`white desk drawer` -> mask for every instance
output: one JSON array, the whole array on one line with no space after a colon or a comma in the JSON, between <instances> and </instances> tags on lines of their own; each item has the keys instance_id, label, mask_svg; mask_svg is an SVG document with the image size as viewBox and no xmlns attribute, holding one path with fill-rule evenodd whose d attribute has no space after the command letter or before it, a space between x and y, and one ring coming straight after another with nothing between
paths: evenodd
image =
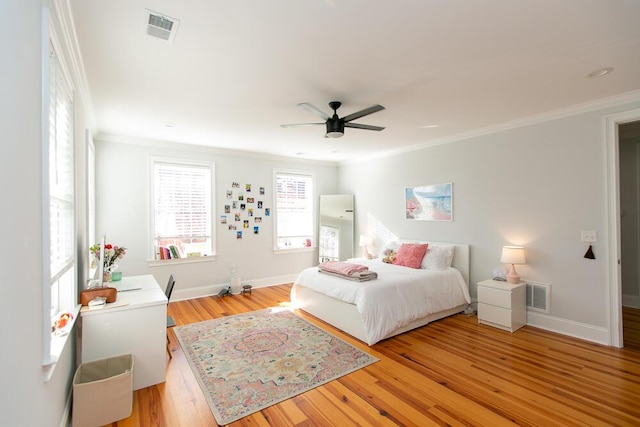
<instances>
[{"instance_id":1,"label":"white desk drawer","mask_svg":"<svg viewBox=\"0 0 640 427\"><path fill-rule=\"evenodd\" d=\"M478 301L481 301L486 304L494 305L498 307L502 307L507 309L511 309L512 300L510 291L487 287L485 286L478 286L477 290L478 294Z\"/></svg>"},{"instance_id":2,"label":"white desk drawer","mask_svg":"<svg viewBox=\"0 0 640 427\"><path fill-rule=\"evenodd\" d=\"M493 326L497 326L510 331L512 330L512 312L511 310L482 303L478 303L478 321L481 323L485 323Z\"/></svg>"}]
</instances>

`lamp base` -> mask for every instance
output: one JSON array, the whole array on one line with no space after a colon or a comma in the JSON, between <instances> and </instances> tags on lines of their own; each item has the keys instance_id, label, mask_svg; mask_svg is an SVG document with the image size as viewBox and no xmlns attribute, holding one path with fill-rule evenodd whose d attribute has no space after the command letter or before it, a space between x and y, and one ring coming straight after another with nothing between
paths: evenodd
<instances>
[{"instance_id":1,"label":"lamp base","mask_svg":"<svg viewBox=\"0 0 640 427\"><path fill-rule=\"evenodd\" d=\"M510 270L506 276L506 282L516 284L520 283L520 278L515 269L514 264L511 264L511 266Z\"/></svg>"}]
</instances>

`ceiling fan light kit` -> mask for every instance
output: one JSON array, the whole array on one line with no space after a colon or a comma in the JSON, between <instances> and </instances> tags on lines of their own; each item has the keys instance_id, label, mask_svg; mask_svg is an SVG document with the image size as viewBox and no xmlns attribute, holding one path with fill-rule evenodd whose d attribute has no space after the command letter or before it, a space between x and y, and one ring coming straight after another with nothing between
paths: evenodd
<instances>
[{"instance_id":1,"label":"ceiling fan light kit","mask_svg":"<svg viewBox=\"0 0 640 427\"><path fill-rule=\"evenodd\" d=\"M297 105L326 120L324 123L310 123L292 124L280 125L283 127L298 127L314 125L320 125L324 124L326 127L326 132L325 136L331 138L341 138L344 134L344 128L348 127L367 130L382 131L385 127L352 123L352 121L365 116L385 109L382 105L377 105L364 109L341 118L337 114L337 109L341 107L341 102L337 101L331 101L328 106L333 110L333 115L329 116L311 104L307 103L302 103Z\"/></svg>"}]
</instances>

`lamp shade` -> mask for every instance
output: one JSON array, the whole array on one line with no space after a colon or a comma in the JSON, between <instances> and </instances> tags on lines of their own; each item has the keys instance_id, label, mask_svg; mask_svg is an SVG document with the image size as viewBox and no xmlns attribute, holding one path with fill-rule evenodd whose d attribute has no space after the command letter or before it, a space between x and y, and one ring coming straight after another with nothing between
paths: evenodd
<instances>
[{"instance_id":1,"label":"lamp shade","mask_svg":"<svg viewBox=\"0 0 640 427\"><path fill-rule=\"evenodd\" d=\"M525 255L525 251L524 247L520 246L503 246L501 257L501 262L509 264L526 264Z\"/></svg>"},{"instance_id":2,"label":"lamp shade","mask_svg":"<svg viewBox=\"0 0 640 427\"><path fill-rule=\"evenodd\" d=\"M361 235L359 239L359 246L361 247L365 247L372 246L373 244L373 239L371 236L367 235Z\"/></svg>"}]
</instances>

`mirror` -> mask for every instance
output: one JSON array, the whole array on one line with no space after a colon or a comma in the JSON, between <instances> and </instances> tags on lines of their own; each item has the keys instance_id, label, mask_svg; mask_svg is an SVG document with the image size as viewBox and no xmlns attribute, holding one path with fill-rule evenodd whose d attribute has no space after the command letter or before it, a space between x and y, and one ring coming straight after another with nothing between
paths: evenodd
<instances>
[{"instance_id":1,"label":"mirror","mask_svg":"<svg viewBox=\"0 0 640 427\"><path fill-rule=\"evenodd\" d=\"M339 194L337 195L320 195L319 243L319 262L323 262L333 260L339 260L343 261L354 256L354 196L346 194Z\"/></svg>"}]
</instances>

